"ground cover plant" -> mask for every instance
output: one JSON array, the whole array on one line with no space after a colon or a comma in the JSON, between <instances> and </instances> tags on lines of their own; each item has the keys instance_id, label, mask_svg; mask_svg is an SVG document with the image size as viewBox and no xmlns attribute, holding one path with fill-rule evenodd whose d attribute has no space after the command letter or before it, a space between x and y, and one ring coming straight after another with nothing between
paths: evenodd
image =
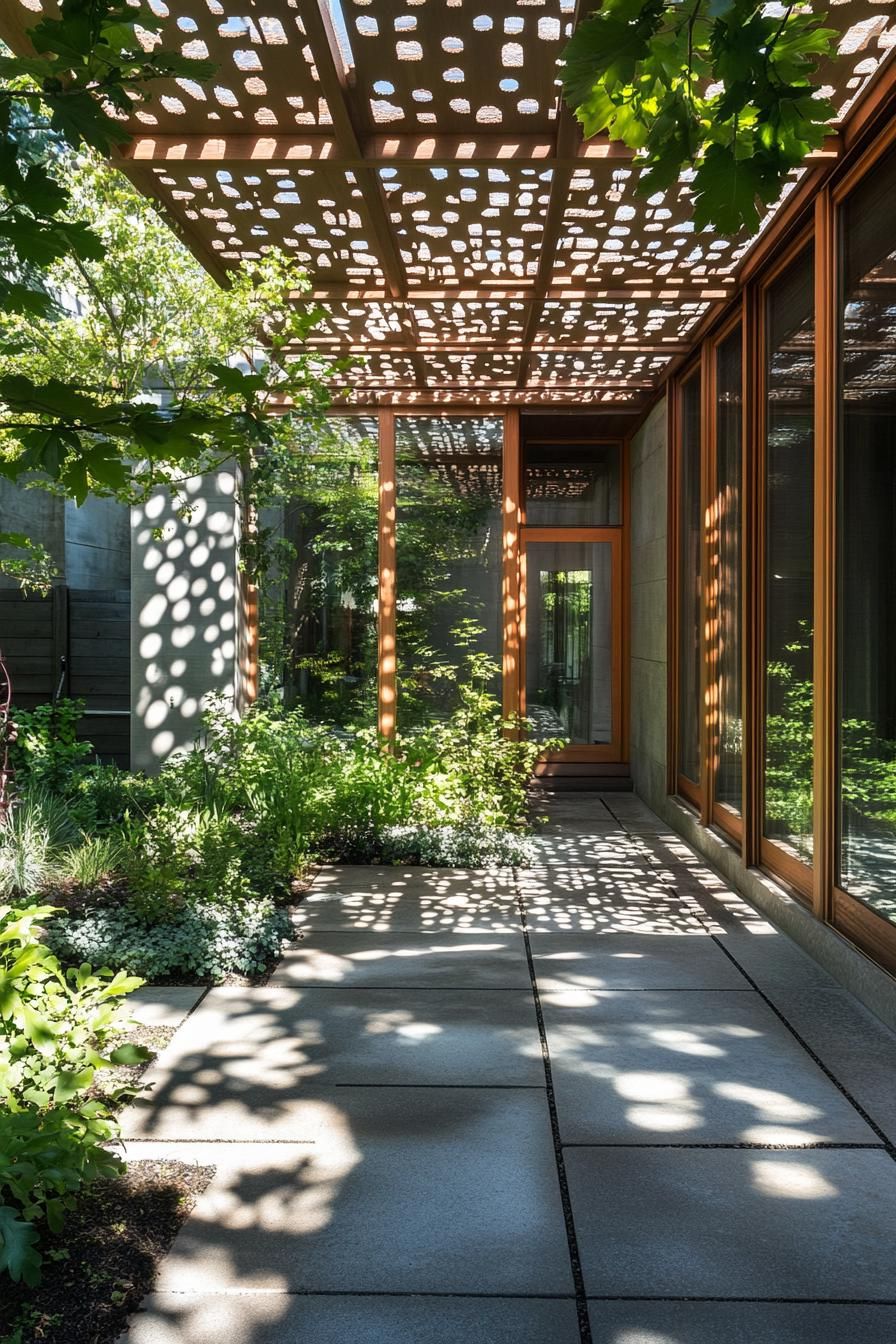
<instances>
[{"instance_id":1,"label":"ground cover plant","mask_svg":"<svg viewBox=\"0 0 896 1344\"><path fill-rule=\"evenodd\" d=\"M0 825L0 900L40 899L63 909L47 928L48 945L64 964L92 963L159 981L212 982L232 976L259 977L275 962L292 929L289 911L319 861L474 867L521 865L531 861L526 833L526 789L536 755L544 748L507 731L499 706L476 678L458 683L456 711L385 743L371 730L348 731L309 721L301 710L259 705L238 720L223 707L207 715L197 744L152 778L95 762L75 733L81 705L74 701L18 715L13 757L16 803Z\"/></svg>"}]
</instances>

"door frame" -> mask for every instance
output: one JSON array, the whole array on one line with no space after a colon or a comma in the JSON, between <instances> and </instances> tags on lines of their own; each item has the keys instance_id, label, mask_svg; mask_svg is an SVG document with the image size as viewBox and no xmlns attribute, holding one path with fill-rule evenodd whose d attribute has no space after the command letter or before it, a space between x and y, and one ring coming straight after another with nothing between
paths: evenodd
<instances>
[{"instance_id":1,"label":"door frame","mask_svg":"<svg viewBox=\"0 0 896 1344\"><path fill-rule=\"evenodd\" d=\"M623 555L623 528L619 526L601 527L548 527L523 525L520 536L519 714L524 718L526 713L526 624L527 602L527 546L529 542L555 543L564 541L609 544L611 548L611 592L612 596L611 635L612 642L611 667L612 726L610 743L568 746L559 751L545 753L539 758L542 763L622 762L624 758L624 694L623 601L624 596Z\"/></svg>"}]
</instances>

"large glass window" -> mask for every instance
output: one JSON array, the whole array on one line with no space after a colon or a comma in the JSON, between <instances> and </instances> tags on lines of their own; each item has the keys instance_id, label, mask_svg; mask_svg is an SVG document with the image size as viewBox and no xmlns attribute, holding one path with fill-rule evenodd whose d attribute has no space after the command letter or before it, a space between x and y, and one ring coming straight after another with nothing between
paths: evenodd
<instances>
[{"instance_id":1,"label":"large glass window","mask_svg":"<svg viewBox=\"0 0 896 1344\"><path fill-rule=\"evenodd\" d=\"M679 439L678 600L678 773L698 785L701 778L700 751L700 671L702 586L701 567L701 387L699 375L694 375L683 384L681 392Z\"/></svg>"},{"instance_id":2,"label":"large glass window","mask_svg":"<svg viewBox=\"0 0 896 1344\"><path fill-rule=\"evenodd\" d=\"M501 539L503 420L499 417L468 418L448 417L399 417L396 422L396 625L399 728L449 714L458 702L457 685L475 682L499 696L502 642Z\"/></svg>"},{"instance_id":3,"label":"large glass window","mask_svg":"<svg viewBox=\"0 0 896 1344\"><path fill-rule=\"evenodd\" d=\"M565 443L561 441L537 440L526 442L524 460L526 524L542 526L611 526L620 524L620 445L613 444Z\"/></svg>"},{"instance_id":4,"label":"large glass window","mask_svg":"<svg viewBox=\"0 0 896 1344\"><path fill-rule=\"evenodd\" d=\"M715 582L717 613L718 752L715 785L715 799L740 813L742 804L742 752L743 730L741 680L741 651L742 591L741 566L742 488L742 333L737 329L720 344L716 353L715 526L717 542Z\"/></svg>"},{"instance_id":5,"label":"large glass window","mask_svg":"<svg viewBox=\"0 0 896 1344\"><path fill-rule=\"evenodd\" d=\"M373 724L376 716L377 657L376 605L378 565L377 542L378 533L377 420L373 417L352 416L331 418L322 432L309 432L296 448L293 497L284 509L283 533L289 549L281 577L282 606L269 601L263 611L263 632L271 658L284 656L286 703L301 703L311 718L352 726Z\"/></svg>"},{"instance_id":6,"label":"large glass window","mask_svg":"<svg viewBox=\"0 0 896 1344\"><path fill-rule=\"evenodd\" d=\"M765 503L765 718L764 833L798 858L809 861L812 851L813 813L813 676L812 672L814 415L814 273L812 249L808 249L768 290L766 314L766 376L767 382Z\"/></svg>"},{"instance_id":7,"label":"large glass window","mask_svg":"<svg viewBox=\"0 0 896 1344\"><path fill-rule=\"evenodd\" d=\"M846 202L842 216L841 362L839 460L839 497L840 831L840 885L889 920L896 921L896 606L893 587L896 574L896 221L896 156L876 166Z\"/></svg>"}]
</instances>

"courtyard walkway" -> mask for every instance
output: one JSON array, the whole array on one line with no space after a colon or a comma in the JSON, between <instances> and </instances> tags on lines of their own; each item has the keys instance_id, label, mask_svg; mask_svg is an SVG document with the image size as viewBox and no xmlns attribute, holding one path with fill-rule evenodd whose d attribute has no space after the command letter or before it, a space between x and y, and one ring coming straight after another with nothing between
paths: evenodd
<instances>
[{"instance_id":1,"label":"courtyard walkway","mask_svg":"<svg viewBox=\"0 0 896 1344\"><path fill-rule=\"evenodd\" d=\"M891 1344L896 1337L896 1039L809 959L745 905L631 794L559 796L545 805L538 868L514 872L344 868L323 869L300 913L301 934L265 988L225 986L204 994L152 1069L152 1096L127 1113L129 1157L174 1157L216 1167L216 1174L162 1267L157 1292L131 1326L129 1344L672 1344Z\"/></svg>"}]
</instances>

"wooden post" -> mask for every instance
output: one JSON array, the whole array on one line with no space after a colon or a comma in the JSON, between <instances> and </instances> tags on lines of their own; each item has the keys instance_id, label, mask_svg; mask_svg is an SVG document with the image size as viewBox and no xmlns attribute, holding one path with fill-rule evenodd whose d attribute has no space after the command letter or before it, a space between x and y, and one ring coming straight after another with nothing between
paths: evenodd
<instances>
[{"instance_id":1,"label":"wooden post","mask_svg":"<svg viewBox=\"0 0 896 1344\"><path fill-rule=\"evenodd\" d=\"M705 826L710 824L713 810L719 733L718 711L717 649L719 624L718 513L715 469L716 439L715 345L707 338L701 347L700 428L700 481L702 529L700 555L701 576L700 702L702 709L699 729L700 773L700 820Z\"/></svg>"},{"instance_id":2,"label":"wooden post","mask_svg":"<svg viewBox=\"0 0 896 1344\"><path fill-rule=\"evenodd\" d=\"M813 806L814 813L812 902L814 915L823 920L831 919L836 862L836 767L838 747L837 666L835 638L836 568L837 283L836 217L830 191L826 186L816 200L814 269L815 285L815 342L813 680L814 734L813 747Z\"/></svg>"},{"instance_id":3,"label":"wooden post","mask_svg":"<svg viewBox=\"0 0 896 1344\"><path fill-rule=\"evenodd\" d=\"M378 710L377 723L378 731L383 738L390 739L394 736L396 724L396 468L394 412L391 408L378 411L379 432L378 583Z\"/></svg>"},{"instance_id":4,"label":"wooden post","mask_svg":"<svg viewBox=\"0 0 896 1344\"><path fill-rule=\"evenodd\" d=\"M520 713L521 670L522 658L520 542L521 500L520 417L518 408L510 408L504 417L503 464L502 555L502 614L503 620L502 703L505 719Z\"/></svg>"},{"instance_id":5,"label":"wooden post","mask_svg":"<svg viewBox=\"0 0 896 1344\"><path fill-rule=\"evenodd\" d=\"M763 772L764 766L762 701L764 677L763 525L765 383L760 318L760 296L755 287L745 289L743 300L743 364L742 368L743 418L742 602L743 816L742 860L747 868L759 863L763 823Z\"/></svg>"}]
</instances>

